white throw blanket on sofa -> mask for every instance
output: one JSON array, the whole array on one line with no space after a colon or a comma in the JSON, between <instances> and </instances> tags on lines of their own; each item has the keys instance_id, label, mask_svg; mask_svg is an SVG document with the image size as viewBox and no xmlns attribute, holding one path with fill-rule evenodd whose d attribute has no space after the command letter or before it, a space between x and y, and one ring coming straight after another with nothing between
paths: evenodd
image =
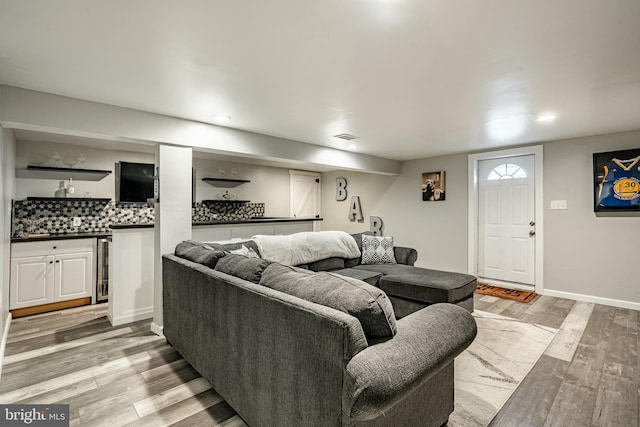
<instances>
[{"instance_id":1,"label":"white throw blanket on sofa","mask_svg":"<svg viewBox=\"0 0 640 427\"><path fill-rule=\"evenodd\" d=\"M361 253L354 238L346 232L338 231L321 231L319 232L301 232L288 235L257 235L252 238L258 245L262 258L273 262L277 262L286 265L294 265L305 264L331 257L352 258L360 257Z\"/></svg>"}]
</instances>

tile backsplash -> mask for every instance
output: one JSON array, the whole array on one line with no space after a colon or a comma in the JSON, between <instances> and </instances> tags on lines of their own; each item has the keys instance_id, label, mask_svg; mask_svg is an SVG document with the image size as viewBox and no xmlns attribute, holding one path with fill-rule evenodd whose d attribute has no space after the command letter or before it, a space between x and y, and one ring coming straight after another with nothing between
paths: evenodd
<instances>
[{"instance_id":1,"label":"tile backsplash","mask_svg":"<svg viewBox=\"0 0 640 427\"><path fill-rule=\"evenodd\" d=\"M13 210L12 235L16 238L26 232L34 234L43 233L57 234L83 232L99 232L108 231L110 226L114 224L152 224L154 220L154 206L146 203L118 203L113 201L97 200L76 200L70 199L48 200L36 200L14 201ZM196 202L192 208L192 221L197 222L241 220L264 216L265 207L263 203L216 201ZM75 217L80 218L80 226L74 226L72 222Z\"/></svg>"}]
</instances>

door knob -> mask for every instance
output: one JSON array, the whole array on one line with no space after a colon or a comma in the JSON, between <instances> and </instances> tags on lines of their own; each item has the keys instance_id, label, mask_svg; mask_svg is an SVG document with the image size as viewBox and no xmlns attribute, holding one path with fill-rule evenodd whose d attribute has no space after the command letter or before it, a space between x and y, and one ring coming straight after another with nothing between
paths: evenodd
<instances>
[{"instance_id":1,"label":"door knob","mask_svg":"<svg viewBox=\"0 0 640 427\"><path fill-rule=\"evenodd\" d=\"M529 236L532 237L536 234L534 230L530 230L532 231L529 231Z\"/></svg>"},{"instance_id":2,"label":"door knob","mask_svg":"<svg viewBox=\"0 0 640 427\"><path fill-rule=\"evenodd\" d=\"M536 225L535 224L535 222L534 221L530 221L529 225L532 226Z\"/></svg>"}]
</instances>

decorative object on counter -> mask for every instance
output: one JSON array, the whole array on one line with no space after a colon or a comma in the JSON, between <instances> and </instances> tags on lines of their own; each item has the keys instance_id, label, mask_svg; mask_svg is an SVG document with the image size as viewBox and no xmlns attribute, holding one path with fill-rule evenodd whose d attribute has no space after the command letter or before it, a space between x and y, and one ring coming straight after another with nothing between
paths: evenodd
<instances>
[{"instance_id":1,"label":"decorative object on counter","mask_svg":"<svg viewBox=\"0 0 640 427\"><path fill-rule=\"evenodd\" d=\"M227 190L223 193L217 195L217 199L222 200L237 200L237 196L233 194L229 193L229 191Z\"/></svg>"},{"instance_id":2,"label":"decorative object on counter","mask_svg":"<svg viewBox=\"0 0 640 427\"><path fill-rule=\"evenodd\" d=\"M59 181L59 188L55 191L54 196L57 198L65 198L67 195L67 190L64 181Z\"/></svg>"},{"instance_id":3,"label":"decorative object on counter","mask_svg":"<svg viewBox=\"0 0 640 427\"><path fill-rule=\"evenodd\" d=\"M73 185L72 178L69 178L69 186L67 188L67 194L73 194L75 193L75 189Z\"/></svg>"}]
</instances>

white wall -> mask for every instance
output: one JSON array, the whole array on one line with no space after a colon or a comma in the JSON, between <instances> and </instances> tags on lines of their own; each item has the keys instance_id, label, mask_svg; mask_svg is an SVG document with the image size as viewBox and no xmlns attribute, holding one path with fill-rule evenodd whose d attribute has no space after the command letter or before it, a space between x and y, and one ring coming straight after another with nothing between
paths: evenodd
<instances>
[{"instance_id":1,"label":"white wall","mask_svg":"<svg viewBox=\"0 0 640 427\"><path fill-rule=\"evenodd\" d=\"M400 175L393 177L350 172L332 172L323 174L322 215L324 219L322 226L324 230L336 229L351 232L369 230L369 216L380 216L384 222L383 234L394 237L396 245L413 247L418 250L417 266L453 271L466 272L467 225L466 154L403 162ZM422 173L446 170L446 201L430 202L422 201L421 183ZM364 223L356 223L348 220L349 202L354 195L360 196L364 219ZM335 201L335 177L345 177L347 181L347 200L342 202Z\"/></svg>"},{"instance_id":2,"label":"white wall","mask_svg":"<svg viewBox=\"0 0 640 427\"><path fill-rule=\"evenodd\" d=\"M592 153L640 147L640 131L547 142L544 143L544 181L545 291L554 295L570 297L588 296L606 304L608 298L614 306L626 301L636 308L640 302L640 289L634 268L638 263L638 243L640 239L640 216L622 217L596 217L593 211L593 198ZM400 176L386 177L349 172L333 172L323 174L323 229L338 229L351 232L369 229L368 216L377 215L385 221L384 234L393 236L398 245L415 247L418 251L417 265L445 270L467 272L467 220L468 210L467 193L467 154L447 156L403 162ZM446 202L422 202L420 197L421 173L446 170ZM347 220L348 202L352 195L360 195L366 223L354 224ZM348 196L345 202L335 202L335 179L338 175L348 179ZM568 210L550 211L550 200L567 200Z\"/></svg>"},{"instance_id":3,"label":"white wall","mask_svg":"<svg viewBox=\"0 0 640 427\"><path fill-rule=\"evenodd\" d=\"M193 158L193 165L196 169L196 201L212 200L227 190L241 200L248 200L259 203L265 203L265 216L289 216L289 169L254 165L207 159ZM234 178L250 180L251 182L245 183L233 188L218 188L201 180L206 177L215 178L220 177L219 172L220 167L225 170L224 178ZM232 169L236 170L237 174L232 176Z\"/></svg>"},{"instance_id":4,"label":"white wall","mask_svg":"<svg viewBox=\"0 0 640 427\"><path fill-rule=\"evenodd\" d=\"M223 193L227 189L214 187L201 180L205 177L218 177L220 167L226 170L225 178L235 177L231 174L232 169L237 170L236 178L247 179L252 182L228 189L230 193L237 195L239 199L265 203L265 216L289 216L289 169L197 158L193 158L193 165L196 169L196 201L215 199L217 195ZM55 150L61 157L76 156L81 153L86 159L85 163L75 165L74 168L97 169L114 171L114 164L119 161L155 163L155 154L128 151L104 149L68 144L41 142L22 141L17 143L17 151L16 168L24 168L33 163L30 159L36 154L51 155ZM58 187L58 181L50 180L17 178L16 199L21 200L28 196L53 197L55 191ZM113 173L100 181L73 181L77 196L89 191L91 197L115 198L115 177ZM65 167L61 162L49 161L42 166Z\"/></svg>"},{"instance_id":5,"label":"white wall","mask_svg":"<svg viewBox=\"0 0 640 427\"><path fill-rule=\"evenodd\" d=\"M10 267L10 231L12 200L14 198L15 186L14 172L15 152L15 141L13 131L9 129L2 129L0 126L0 164L1 168L0 179L0 264L2 267L0 277L0 341L7 325L6 322L9 312L9 289Z\"/></svg>"},{"instance_id":6,"label":"white wall","mask_svg":"<svg viewBox=\"0 0 640 427\"><path fill-rule=\"evenodd\" d=\"M593 211L593 195L592 156L593 152L603 152L623 149L640 148L640 131L636 131L574 139L544 144L545 261L545 289L631 302L640 303L640 284L635 270L638 263L638 243L640 239L640 216L614 217L597 217ZM567 200L567 210L549 210L550 200Z\"/></svg>"}]
</instances>

